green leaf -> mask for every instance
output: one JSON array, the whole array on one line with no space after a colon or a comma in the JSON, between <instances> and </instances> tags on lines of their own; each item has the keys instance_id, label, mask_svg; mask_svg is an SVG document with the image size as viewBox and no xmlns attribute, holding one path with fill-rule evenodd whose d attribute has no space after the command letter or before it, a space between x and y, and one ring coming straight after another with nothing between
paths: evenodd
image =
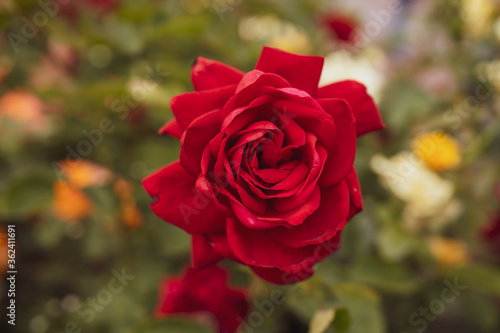
<instances>
[{"instance_id":1,"label":"green leaf","mask_svg":"<svg viewBox=\"0 0 500 333\"><path fill-rule=\"evenodd\" d=\"M345 309L337 309L335 313L335 316L333 321L332 324L335 329L337 333L343 333L348 332L350 325L350 319L349 312Z\"/></svg>"},{"instance_id":2,"label":"green leaf","mask_svg":"<svg viewBox=\"0 0 500 333\"><path fill-rule=\"evenodd\" d=\"M388 292L399 294L410 294L418 288L421 282L410 270L401 264L389 263L378 258L374 257L367 257L357 261L353 268L351 278L356 281L368 284Z\"/></svg>"},{"instance_id":3,"label":"green leaf","mask_svg":"<svg viewBox=\"0 0 500 333\"><path fill-rule=\"evenodd\" d=\"M44 247L50 248L56 246L64 236L65 232L66 224L60 222L54 221L46 221L46 222L35 225L35 231L33 234L35 239L38 244Z\"/></svg>"},{"instance_id":4,"label":"green leaf","mask_svg":"<svg viewBox=\"0 0 500 333\"><path fill-rule=\"evenodd\" d=\"M157 321L149 324L147 328L141 327L132 331L135 333L166 333L164 332L173 333L183 333L187 332L194 333L212 333L212 330L207 327L202 326L198 324L191 320L187 320L179 318L172 317L165 320Z\"/></svg>"},{"instance_id":5,"label":"green leaf","mask_svg":"<svg viewBox=\"0 0 500 333\"><path fill-rule=\"evenodd\" d=\"M396 228L391 226L392 227L386 227L378 233L377 244L383 257L391 261L400 261L409 254L413 250L414 246L414 242L406 235L401 231Z\"/></svg>"},{"instance_id":6,"label":"green leaf","mask_svg":"<svg viewBox=\"0 0 500 333\"><path fill-rule=\"evenodd\" d=\"M493 267L489 267L477 265L471 265L448 270L446 273L452 283L457 280L460 285L465 285L469 288L473 289L491 296L492 295L500 296L500 269Z\"/></svg>"},{"instance_id":7,"label":"green leaf","mask_svg":"<svg viewBox=\"0 0 500 333\"><path fill-rule=\"evenodd\" d=\"M24 216L41 212L49 206L53 196L52 190L53 176L46 172L31 171L30 173L24 173L16 177L8 184L4 194L4 201L3 203L7 209L9 215L20 216Z\"/></svg>"},{"instance_id":8,"label":"green leaf","mask_svg":"<svg viewBox=\"0 0 500 333\"><path fill-rule=\"evenodd\" d=\"M386 326L381 304L380 297L377 292L368 286L356 283L347 282L345 283L335 284L331 286L332 291L334 292L337 298L335 306L344 308L349 312L351 320L347 332L358 333L356 332L371 333L382 333L386 332Z\"/></svg>"}]
</instances>

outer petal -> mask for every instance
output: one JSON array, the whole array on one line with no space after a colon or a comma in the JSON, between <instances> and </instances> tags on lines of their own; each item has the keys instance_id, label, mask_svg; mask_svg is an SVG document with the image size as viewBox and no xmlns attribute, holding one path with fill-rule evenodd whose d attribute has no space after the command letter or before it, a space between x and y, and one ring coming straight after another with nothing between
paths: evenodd
<instances>
[{"instance_id":1,"label":"outer petal","mask_svg":"<svg viewBox=\"0 0 500 333\"><path fill-rule=\"evenodd\" d=\"M163 127L158 130L158 133L162 135L165 134L169 135L176 138L180 139L182 135L182 132L177 121L175 119L171 119L173 120L168 121Z\"/></svg>"},{"instance_id":2,"label":"outer petal","mask_svg":"<svg viewBox=\"0 0 500 333\"><path fill-rule=\"evenodd\" d=\"M336 152L330 153L326 162L323 173L320 179L320 184L325 187L332 186L336 184L347 176L351 170L354 162L356 147L356 122L349 106L344 100L338 99L323 99L319 101L324 110L332 116L337 130L335 138Z\"/></svg>"},{"instance_id":3,"label":"outer petal","mask_svg":"<svg viewBox=\"0 0 500 333\"><path fill-rule=\"evenodd\" d=\"M217 307L212 310L219 322L219 333L236 333L243 319L248 314L249 307L245 292L234 290L228 290L222 296L218 301Z\"/></svg>"},{"instance_id":4,"label":"outer petal","mask_svg":"<svg viewBox=\"0 0 500 333\"><path fill-rule=\"evenodd\" d=\"M310 266L314 261L313 255L314 247L291 248L282 244L272 237L267 230L253 230L245 227L240 221L232 219L228 219L227 224L227 238L230 246L236 256L247 265L266 267L270 268L275 267L291 270L299 270Z\"/></svg>"},{"instance_id":5,"label":"outer petal","mask_svg":"<svg viewBox=\"0 0 500 333\"><path fill-rule=\"evenodd\" d=\"M181 131L184 131L188 128L192 121L198 117L215 109L221 109L233 94L237 86L235 85L209 90L199 91L181 94L173 97L170 104L172 111L175 116Z\"/></svg>"},{"instance_id":6,"label":"outer petal","mask_svg":"<svg viewBox=\"0 0 500 333\"><path fill-rule=\"evenodd\" d=\"M148 194L154 199L151 205L153 212L158 216L164 220L183 229L190 234L197 233L207 233L216 232L224 230L225 222L225 218L216 210L214 202L206 197L198 193L195 189L195 179L184 170L180 165L178 160L152 174L143 180L143 185Z\"/></svg>"},{"instance_id":7,"label":"outer petal","mask_svg":"<svg viewBox=\"0 0 500 333\"><path fill-rule=\"evenodd\" d=\"M350 80L337 82L318 89L316 99L323 99L338 98L346 100L350 105L356 120L356 125L357 137L367 133L384 128L379 111L372 98L368 94L364 85L358 82Z\"/></svg>"},{"instance_id":8,"label":"outer petal","mask_svg":"<svg viewBox=\"0 0 500 333\"><path fill-rule=\"evenodd\" d=\"M293 54L269 47L264 47L255 69L280 75L290 83L294 87L307 92L313 97L316 93L323 66L324 58L317 56L309 56Z\"/></svg>"},{"instance_id":9,"label":"outer petal","mask_svg":"<svg viewBox=\"0 0 500 333\"><path fill-rule=\"evenodd\" d=\"M215 264L219 261L223 259L223 256L216 252L214 250L204 235L192 235L192 252L191 257L192 267L196 269L200 269Z\"/></svg>"},{"instance_id":10,"label":"outer petal","mask_svg":"<svg viewBox=\"0 0 500 333\"><path fill-rule=\"evenodd\" d=\"M352 217L363 209L363 205L360 184L354 167L347 177L346 182L349 190L350 198L350 205L349 214L347 220L350 220Z\"/></svg>"},{"instance_id":11,"label":"outer petal","mask_svg":"<svg viewBox=\"0 0 500 333\"><path fill-rule=\"evenodd\" d=\"M193 177L197 177L201 171L201 163L203 151L208 144L220 131L221 122L220 115L220 111L215 110L204 114L194 120L184 134L181 140L180 163Z\"/></svg>"},{"instance_id":12,"label":"outer petal","mask_svg":"<svg viewBox=\"0 0 500 333\"><path fill-rule=\"evenodd\" d=\"M191 77L194 89L198 91L219 88L224 86L237 84L242 79L244 72L220 62L202 57L198 57L191 70Z\"/></svg>"},{"instance_id":13,"label":"outer petal","mask_svg":"<svg viewBox=\"0 0 500 333\"><path fill-rule=\"evenodd\" d=\"M299 282L309 278L315 273L311 268L306 268L302 270L293 272L283 271L278 268L266 268L262 267L250 266L251 269L260 277L269 282L280 285L287 284L291 284Z\"/></svg>"},{"instance_id":14,"label":"outer petal","mask_svg":"<svg viewBox=\"0 0 500 333\"><path fill-rule=\"evenodd\" d=\"M243 89L254 83L255 81L265 73L256 69L245 74L244 75L242 79L240 81L237 87L236 92L237 93Z\"/></svg>"},{"instance_id":15,"label":"outer petal","mask_svg":"<svg viewBox=\"0 0 500 333\"><path fill-rule=\"evenodd\" d=\"M345 225L349 210L349 191L346 182L342 182L335 186L322 190L320 207L300 225L294 227L290 229L280 228L276 228L270 231L273 236L279 241L289 247L301 247L315 244L319 244L335 236L338 230L342 229Z\"/></svg>"},{"instance_id":16,"label":"outer petal","mask_svg":"<svg viewBox=\"0 0 500 333\"><path fill-rule=\"evenodd\" d=\"M263 267L250 267L257 275L270 282L277 284L290 284L299 282L308 278L314 273L312 269L312 263L311 265L299 268L281 268L273 267L269 268ZM334 237L314 247L313 248L313 253L311 257L313 263L319 262L325 259L338 249L340 246L341 232L338 232Z\"/></svg>"},{"instance_id":17,"label":"outer petal","mask_svg":"<svg viewBox=\"0 0 500 333\"><path fill-rule=\"evenodd\" d=\"M207 239L208 238L211 245L214 250L215 251L226 258L241 264L241 261L235 256L230 247L225 232L221 232L223 233L216 233L207 235Z\"/></svg>"},{"instance_id":18,"label":"outer petal","mask_svg":"<svg viewBox=\"0 0 500 333\"><path fill-rule=\"evenodd\" d=\"M162 317L180 313L187 314L200 311L212 313L218 323L220 333L231 333L236 332L243 319L245 318L249 308L246 295L246 290L242 289L236 289L228 283L228 275L225 270L216 266L212 266L202 270L188 269L183 276L167 277L160 285L160 297L156 312L157 317Z\"/></svg>"}]
</instances>

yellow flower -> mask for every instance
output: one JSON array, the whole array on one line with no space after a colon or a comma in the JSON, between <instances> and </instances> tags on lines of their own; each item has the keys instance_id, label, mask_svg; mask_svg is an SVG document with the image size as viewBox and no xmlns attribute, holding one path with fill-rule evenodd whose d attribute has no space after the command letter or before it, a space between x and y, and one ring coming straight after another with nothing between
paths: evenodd
<instances>
[{"instance_id":1,"label":"yellow flower","mask_svg":"<svg viewBox=\"0 0 500 333\"><path fill-rule=\"evenodd\" d=\"M422 134L416 137L413 142L413 152L425 162L432 170L440 171L453 168L459 165L461 161L461 157L459 145L455 139L444 133L439 131Z\"/></svg>"},{"instance_id":2,"label":"yellow flower","mask_svg":"<svg viewBox=\"0 0 500 333\"><path fill-rule=\"evenodd\" d=\"M462 16L466 30L471 36L477 37L487 33L492 26L492 22L493 14L495 13L496 5L492 0L463 0L462 5Z\"/></svg>"},{"instance_id":3,"label":"yellow flower","mask_svg":"<svg viewBox=\"0 0 500 333\"><path fill-rule=\"evenodd\" d=\"M428 246L431 253L435 258L440 265L448 267L453 266L462 266L468 262L469 256L466 245L462 241L444 238L436 236L428 239Z\"/></svg>"},{"instance_id":4,"label":"yellow flower","mask_svg":"<svg viewBox=\"0 0 500 333\"><path fill-rule=\"evenodd\" d=\"M73 222L81 220L89 216L93 208L93 202L78 188L65 181L58 181L54 184L53 189L55 196L52 205L53 214L60 220L68 222Z\"/></svg>"}]
</instances>

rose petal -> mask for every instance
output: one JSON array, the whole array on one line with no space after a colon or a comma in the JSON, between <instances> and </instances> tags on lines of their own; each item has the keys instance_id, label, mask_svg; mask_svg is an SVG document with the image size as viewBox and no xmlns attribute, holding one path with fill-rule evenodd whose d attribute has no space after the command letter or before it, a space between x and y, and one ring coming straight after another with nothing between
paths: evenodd
<instances>
[{"instance_id":1,"label":"rose petal","mask_svg":"<svg viewBox=\"0 0 500 333\"><path fill-rule=\"evenodd\" d=\"M326 189L322 189L321 194L321 202L319 208L301 224L290 229L280 227L269 231L278 241L290 247L301 247L315 244L319 244L335 236L338 230L344 227L349 211L349 191L346 182L341 182L340 184Z\"/></svg>"},{"instance_id":2,"label":"rose petal","mask_svg":"<svg viewBox=\"0 0 500 333\"><path fill-rule=\"evenodd\" d=\"M264 220L260 219L252 212L238 200L231 196L232 200L230 200L231 207L239 222L246 226L248 228L256 230L264 230L274 228L283 224L288 223L284 220Z\"/></svg>"},{"instance_id":3,"label":"rose petal","mask_svg":"<svg viewBox=\"0 0 500 333\"><path fill-rule=\"evenodd\" d=\"M191 70L191 77L194 89L198 91L219 88L224 86L237 84L242 78L244 74L242 71L227 65L221 62L201 57L198 57Z\"/></svg>"},{"instance_id":4,"label":"rose petal","mask_svg":"<svg viewBox=\"0 0 500 333\"><path fill-rule=\"evenodd\" d=\"M204 149L213 138L219 133L221 125L220 111L214 110L200 116L193 121L185 132L181 140L180 164L194 177L197 177L201 171L201 161Z\"/></svg>"},{"instance_id":5,"label":"rose petal","mask_svg":"<svg viewBox=\"0 0 500 333\"><path fill-rule=\"evenodd\" d=\"M266 268L262 267L250 266L250 267L254 273L263 279L267 281L278 285L291 284L297 283L307 279L313 275L314 271L310 268L306 268L302 270L293 272L285 271L281 270L278 268Z\"/></svg>"},{"instance_id":6,"label":"rose petal","mask_svg":"<svg viewBox=\"0 0 500 333\"><path fill-rule=\"evenodd\" d=\"M313 133L318 137L319 141L328 151L335 146L332 139L335 135L335 126L330 114L325 111L318 102L302 91L292 88L268 88L267 95L274 99L270 106L274 113L281 113L295 122L305 131ZM285 126L294 125L289 122L284 123L283 131L286 132Z\"/></svg>"},{"instance_id":7,"label":"rose petal","mask_svg":"<svg viewBox=\"0 0 500 333\"><path fill-rule=\"evenodd\" d=\"M258 214L265 214L267 208L267 204L266 200L264 200L256 196L252 195L250 191L242 184L236 184L236 189L241 199L242 204L249 210Z\"/></svg>"},{"instance_id":8,"label":"rose petal","mask_svg":"<svg viewBox=\"0 0 500 333\"><path fill-rule=\"evenodd\" d=\"M324 59L323 57L315 56L310 56L293 54L269 47L264 47L255 69L270 73L274 73L281 76L289 82L294 87L305 91L311 95L314 96L316 92L323 67Z\"/></svg>"},{"instance_id":9,"label":"rose petal","mask_svg":"<svg viewBox=\"0 0 500 333\"><path fill-rule=\"evenodd\" d=\"M255 100L262 96L264 91L270 87L277 88L283 88L290 87L290 84L284 79L276 74L268 73L259 74L261 73L258 71L253 71L246 74L239 86L235 94L223 108L223 118L239 108L254 105L255 107Z\"/></svg>"},{"instance_id":10,"label":"rose petal","mask_svg":"<svg viewBox=\"0 0 500 333\"><path fill-rule=\"evenodd\" d=\"M319 207L321 198L320 190L318 186L314 186L312 193L305 203L299 207L283 212L277 212L272 209L268 209L263 215L256 212L252 212L245 206L239 200L229 193L224 193L230 198L229 202L233 211L240 223L251 229L260 230L273 228L282 225L288 228L301 224L309 216Z\"/></svg>"},{"instance_id":11,"label":"rose petal","mask_svg":"<svg viewBox=\"0 0 500 333\"><path fill-rule=\"evenodd\" d=\"M306 135L304 129L299 126L293 119L293 118L285 114L278 112L277 116L280 122L280 128L284 134L287 139L287 146L282 150L288 150L288 148L296 148L301 146L306 143Z\"/></svg>"},{"instance_id":12,"label":"rose petal","mask_svg":"<svg viewBox=\"0 0 500 333\"><path fill-rule=\"evenodd\" d=\"M235 255L244 263L252 266L285 268L299 270L309 266L313 262L312 258L314 247L291 248L284 245L271 236L267 230L254 230L247 228L237 220L232 219L228 219L227 224L227 236L229 244Z\"/></svg>"},{"instance_id":13,"label":"rose petal","mask_svg":"<svg viewBox=\"0 0 500 333\"><path fill-rule=\"evenodd\" d=\"M259 117L268 107L268 103L273 99L269 96L264 95L254 99L249 105L243 106L232 110L231 112L227 113L222 112L223 123L221 131L223 135L227 136L231 136L246 128L255 122L259 121Z\"/></svg>"},{"instance_id":14,"label":"rose petal","mask_svg":"<svg viewBox=\"0 0 500 333\"><path fill-rule=\"evenodd\" d=\"M307 176L300 187L298 187L293 195L287 198L277 199L273 201L273 207L279 212L285 212L305 204L312 192L317 186L317 180L320 176L327 157L327 151L317 142L317 138L311 133L307 133L307 145L303 147L302 159L308 163L309 167L309 172Z\"/></svg>"},{"instance_id":15,"label":"rose petal","mask_svg":"<svg viewBox=\"0 0 500 333\"><path fill-rule=\"evenodd\" d=\"M282 181L272 185L265 185L249 175L246 171L242 171L240 174L242 178L246 180L253 192L264 199L279 197L288 197L297 191L296 187L303 183L304 179L308 176L309 169L303 161L299 161L295 166L288 176L282 180Z\"/></svg>"},{"instance_id":16,"label":"rose petal","mask_svg":"<svg viewBox=\"0 0 500 333\"><path fill-rule=\"evenodd\" d=\"M363 205L360 184L357 175L356 170L353 168L352 170L346 178L346 183L348 187L350 196L350 208L347 220L348 222L352 217L363 209Z\"/></svg>"},{"instance_id":17,"label":"rose petal","mask_svg":"<svg viewBox=\"0 0 500 333\"><path fill-rule=\"evenodd\" d=\"M298 167L294 167L291 173L276 185L282 184L286 181L291 181L290 185L295 183L292 182L296 182L297 184L288 190L272 190L273 184L269 184L265 182L260 179L256 173L252 174L245 170L241 170L239 175L241 179L245 181L248 187L252 193L263 199L267 200L272 198L287 197L291 196L296 192L296 188L303 180L307 174L308 170L307 166L304 164Z\"/></svg>"},{"instance_id":18,"label":"rose petal","mask_svg":"<svg viewBox=\"0 0 500 333\"><path fill-rule=\"evenodd\" d=\"M319 101L324 110L332 116L337 131L335 137L335 144L336 148L335 152L329 151L328 159L326 161L322 175L319 180L321 186L326 187L333 186L345 178L352 169L354 161L356 149L356 121L348 104L344 100L338 99L324 99Z\"/></svg>"},{"instance_id":19,"label":"rose petal","mask_svg":"<svg viewBox=\"0 0 500 333\"><path fill-rule=\"evenodd\" d=\"M208 234L207 237L208 238L211 245L214 250L215 251L220 254L226 258L236 262L241 264L241 262L234 254L232 250L229 245L225 232L221 232L223 233L218 233Z\"/></svg>"},{"instance_id":20,"label":"rose petal","mask_svg":"<svg viewBox=\"0 0 500 333\"><path fill-rule=\"evenodd\" d=\"M181 131L185 131L194 119L215 109L221 109L234 93L236 85L226 86L210 90L205 90L181 94L173 97L170 103L171 109L175 116Z\"/></svg>"},{"instance_id":21,"label":"rose petal","mask_svg":"<svg viewBox=\"0 0 500 333\"><path fill-rule=\"evenodd\" d=\"M278 183L282 181L289 176L296 166L298 162L296 161L289 161L279 166L275 169L271 168L257 169L253 170L255 175L262 181L271 185Z\"/></svg>"},{"instance_id":22,"label":"rose petal","mask_svg":"<svg viewBox=\"0 0 500 333\"><path fill-rule=\"evenodd\" d=\"M243 89L254 83L260 76L264 74L264 72L256 70L254 70L245 74L238 84L236 91L236 93L238 93ZM267 78L271 78L272 76L267 75Z\"/></svg>"},{"instance_id":23,"label":"rose petal","mask_svg":"<svg viewBox=\"0 0 500 333\"><path fill-rule=\"evenodd\" d=\"M191 257L192 267L197 269L201 269L214 264L223 259L222 255L214 251L214 250L207 239L205 235L193 235L192 238L191 253Z\"/></svg>"},{"instance_id":24,"label":"rose petal","mask_svg":"<svg viewBox=\"0 0 500 333\"><path fill-rule=\"evenodd\" d=\"M148 194L153 198L151 208L155 214L164 220L183 229L190 234L197 233L203 233L218 232L224 230L225 222L225 217L220 214L216 209L213 201L198 193L195 188L195 178L190 175L183 169L178 161L176 161L150 175L143 180L143 185Z\"/></svg>"},{"instance_id":25,"label":"rose petal","mask_svg":"<svg viewBox=\"0 0 500 333\"><path fill-rule=\"evenodd\" d=\"M379 111L370 95L369 96L364 85L358 82L350 80L337 82L318 89L317 95L317 99L326 99L337 98L346 100L349 104L356 120L356 127L357 137L373 131L379 130L384 128Z\"/></svg>"},{"instance_id":26,"label":"rose petal","mask_svg":"<svg viewBox=\"0 0 500 333\"><path fill-rule=\"evenodd\" d=\"M180 139L182 135L182 132L176 120L172 119L173 120L168 121L163 127L158 130L158 133L162 135L166 134L176 138Z\"/></svg>"},{"instance_id":27,"label":"rose petal","mask_svg":"<svg viewBox=\"0 0 500 333\"><path fill-rule=\"evenodd\" d=\"M218 332L236 332L242 321L247 315L249 306L247 301L246 290L242 289L236 289L228 283L228 275L226 271L216 266L212 266L207 268L199 270L193 269L188 269L183 276L170 276L162 281L160 285L160 297L156 312L156 317L163 317L172 314L187 314L195 312L207 312L212 314L215 318L218 324Z\"/></svg>"}]
</instances>

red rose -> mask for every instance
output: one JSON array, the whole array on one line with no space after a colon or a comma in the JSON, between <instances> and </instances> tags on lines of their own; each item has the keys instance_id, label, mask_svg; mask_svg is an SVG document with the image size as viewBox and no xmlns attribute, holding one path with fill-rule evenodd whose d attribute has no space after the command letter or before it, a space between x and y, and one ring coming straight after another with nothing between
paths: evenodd
<instances>
[{"instance_id":1,"label":"red rose","mask_svg":"<svg viewBox=\"0 0 500 333\"><path fill-rule=\"evenodd\" d=\"M245 293L242 291L231 289L226 284L227 276L226 272L217 266L213 266L202 270L188 269L184 276L174 277L169 277L163 280L160 287L160 297L156 312L156 316L161 317L171 314L203 312L208 312L212 314L218 323L220 333L226 333L235 332L240 324L245 318L249 308Z\"/></svg>"},{"instance_id":2,"label":"red rose","mask_svg":"<svg viewBox=\"0 0 500 333\"><path fill-rule=\"evenodd\" d=\"M341 41L346 42L352 43L355 38L357 23L352 18L342 15L332 14L327 16L323 19L325 24L330 30L333 35Z\"/></svg>"},{"instance_id":3,"label":"red rose","mask_svg":"<svg viewBox=\"0 0 500 333\"><path fill-rule=\"evenodd\" d=\"M176 119L167 124L159 131L181 138L180 159L146 178L143 182L146 191L153 197L152 210L160 217L193 235L193 267L203 267L225 258L250 266L259 276L273 283L293 283L311 276L313 265L324 259L339 247L340 233L348 220L362 208L360 188L353 166L357 136L383 128L378 111L363 85L353 81L338 82L321 88L317 88L323 64L323 57L296 55L265 47L255 69L245 74L219 62L199 57L192 69L192 81L196 91L175 96L170 103Z\"/></svg>"}]
</instances>

